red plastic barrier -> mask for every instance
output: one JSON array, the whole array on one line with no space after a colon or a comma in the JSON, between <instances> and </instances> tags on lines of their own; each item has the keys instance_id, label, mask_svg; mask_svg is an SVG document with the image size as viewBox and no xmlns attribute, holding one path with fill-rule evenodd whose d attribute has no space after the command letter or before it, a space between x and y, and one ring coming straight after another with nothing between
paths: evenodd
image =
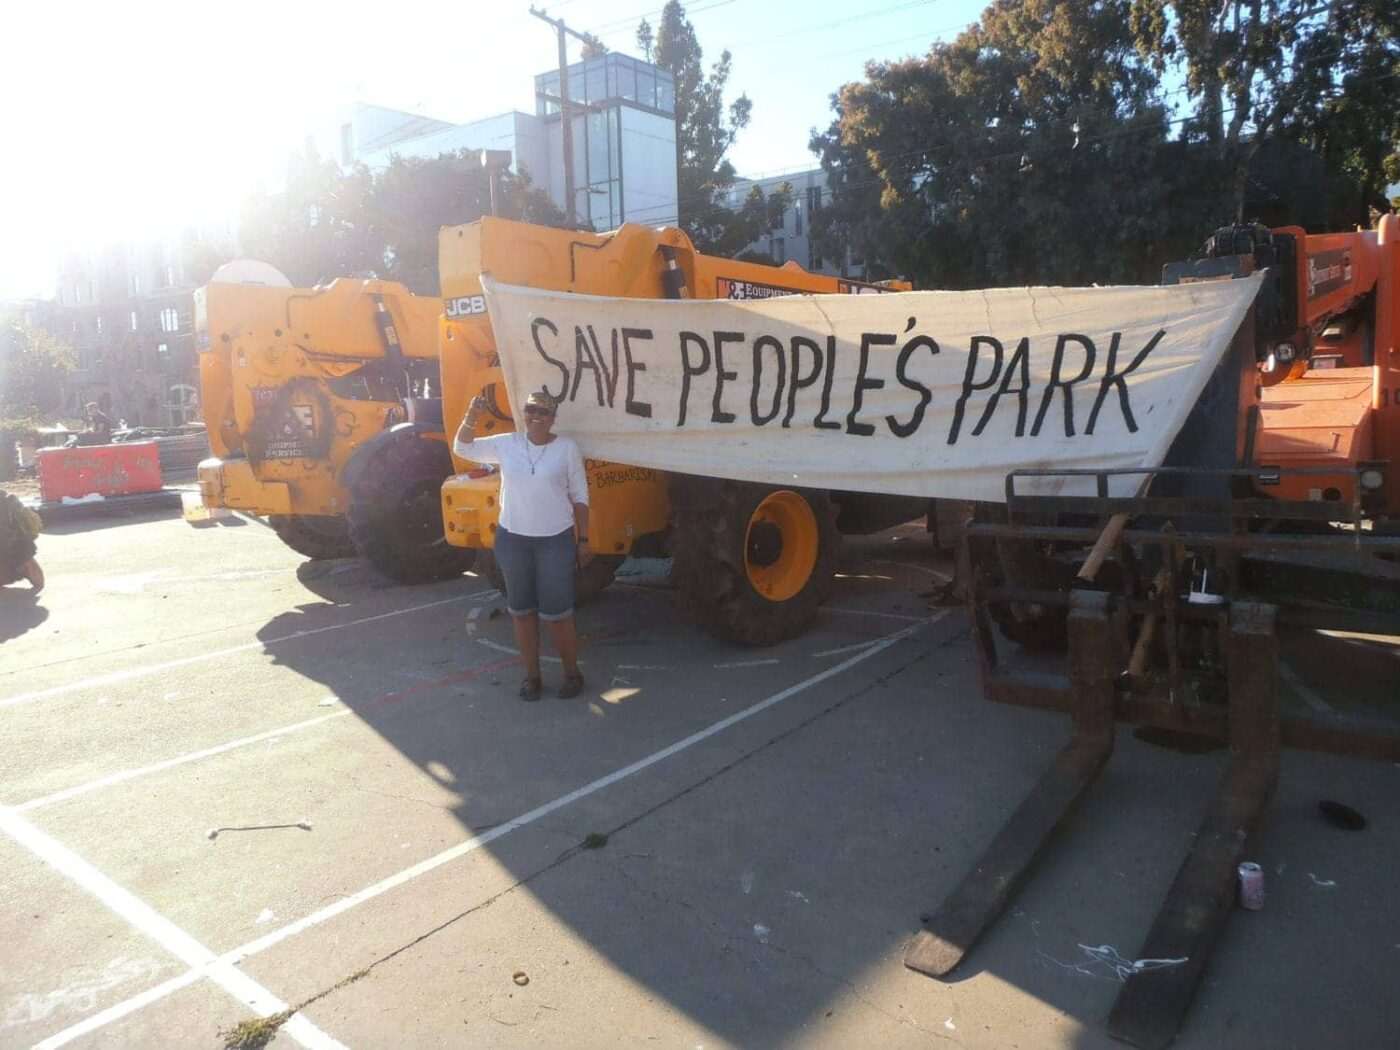
<instances>
[{"instance_id":1,"label":"red plastic barrier","mask_svg":"<svg viewBox=\"0 0 1400 1050\"><path fill-rule=\"evenodd\" d=\"M163 486L157 445L153 442L127 443L40 450L37 454L37 469L41 498L45 502L58 502L65 497L79 498L95 492L107 497L159 491Z\"/></svg>"}]
</instances>

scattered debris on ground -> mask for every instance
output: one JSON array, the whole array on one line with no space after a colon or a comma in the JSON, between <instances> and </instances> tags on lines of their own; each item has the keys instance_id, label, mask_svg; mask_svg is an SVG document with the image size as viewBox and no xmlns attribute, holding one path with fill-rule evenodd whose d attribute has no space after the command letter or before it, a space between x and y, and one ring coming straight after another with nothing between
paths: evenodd
<instances>
[{"instance_id":1,"label":"scattered debris on ground","mask_svg":"<svg viewBox=\"0 0 1400 1050\"><path fill-rule=\"evenodd\" d=\"M220 1033L224 1040L224 1050L261 1050L271 1042L281 1027L292 1016L293 1011L289 1009L266 1017L242 1021L231 1029Z\"/></svg>"},{"instance_id":2,"label":"scattered debris on ground","mask_svg":"<svg viewBox=\"0 0 1400 1050\"><path fill-rule=\"evenodd\" d=\"M306 820L292 823L257 825L216 827L211 829L206 833L206 837L211 840L215 840L222 832L237 831L268 830L281 829L299 829L310 832L313 826Z\"/></svg>"}]
</instances>

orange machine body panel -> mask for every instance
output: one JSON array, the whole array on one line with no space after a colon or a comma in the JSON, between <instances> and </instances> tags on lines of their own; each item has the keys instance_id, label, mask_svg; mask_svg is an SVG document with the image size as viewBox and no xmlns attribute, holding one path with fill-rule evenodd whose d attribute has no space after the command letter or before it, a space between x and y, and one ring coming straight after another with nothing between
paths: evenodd
<instances>
[{"instance_id":1,"label":"orange machine body panel","mask_svg":"<svg viewBox=\"0 0 1400 1050\"><path fill-rule=\"evenodd\" d=\"M1312 235L1294 226L1277 231L1295 236L1299 249L1297 279L1298 321L1309 351L1285 380L1262 388L1254 461L1261 466L1286 468L1338 468L1339 474L1279 479L1279 484L1260 487L1261 494L1296 500L1335 498L1354 500L1358 467L1377 465L1385 474L1383 490L1370 494L1370 514L1400 517L1400 334L1397 330L1396 299L1400 292L1400 217L1387 214L1373 231Z\"/></svg>"},{"instance_id":2,"label":"orange machine body panel","mask_svg":"<svg viewBox=\"0 0 1400 1050\"><path fill-rule=\"evenodd\" d=\"M1372 398L1374 379L1370 367L1311 370L1303 377L1263 389L1260 402L1261 425L1256 444L1256 461L1262 465L1285 468L1339 468L1338 476L1284 476L1278 485L1269 487L1268 493L1287 500L1323 499L1328 488L1335 488L1345 501L1354 499L1354 471L1357 464L1374 458Z\"/></svg>"}]
</instances>

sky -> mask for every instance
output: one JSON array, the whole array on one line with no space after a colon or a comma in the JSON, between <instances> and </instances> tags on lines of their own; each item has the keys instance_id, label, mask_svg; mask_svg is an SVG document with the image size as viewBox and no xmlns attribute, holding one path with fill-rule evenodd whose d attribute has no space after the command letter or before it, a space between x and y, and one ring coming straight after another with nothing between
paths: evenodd
<instances>
[{"instance_id":1,"label":"sky","mask_svg":"<svg viewBox=\"0 0 1400 1050\"><path fill-rule=\"evenodd\" d=\"M557 63L553 31L529 14L528 0L400 1L388 6L249 0L219 4L134 0L126 4L16 0L6 12L7 49L0 71L0 128L8 140L0 175L0 299L51 296L63 255L122 240L169 236L185 228L228 229L240 201L256 189L277 189L289 156L315 128L331 124L339 107L361 100L459 123L514 109L534 112L533 76ZM922 54L935 39L949 39L981 13L982 0L692 0L686 6L709 63L726 47L734 54L729 98L746 93L753 102L753 119L730 153L740 175L755 177L816 166L807 146L812 128L831 122L830 96L843 83L861 78L865 62ZM662 0L557 0L542 6L574 27L596 33L613 50L636 54L635 29L643 15L656 25Z\"/></svg>"}]
</instances>

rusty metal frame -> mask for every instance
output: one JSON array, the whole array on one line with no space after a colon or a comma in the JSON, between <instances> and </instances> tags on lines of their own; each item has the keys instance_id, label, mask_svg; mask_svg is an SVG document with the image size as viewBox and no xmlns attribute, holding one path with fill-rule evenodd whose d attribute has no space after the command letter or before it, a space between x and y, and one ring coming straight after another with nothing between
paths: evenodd
<instances>
[{"instance_id":1,"label":"rusty metal frame","mask_svg":"<svg viewBox=\"0 0 1400 1050\"><path fill-rule=\"evenodd\" d=\"M1173 1041L1233 905L1237 868L1276 788L1281 746L1400 762L1400 733L1344 722L1280 717L1278 701L1278 623L1400 633L1400 617L1387 610L1346 609L1316 601L1290 600L1281 606L1258 600L1240 585L1242 559L1250 555L1302 552L1331 570L1356 571L1377 553L1400 557L1400 538L1363 534L1360 496L1350 502L1109 495L1111 477L1125 475L1214 476L1232 488L1284 473L1338 476L1334 468L1295 470L1161 468L1151 471L1018 471L1007 477L1008 524L977 523L967 527L959 552L984 695L992 701L1066 712L1072 718L1073 735L1038 783L906 949L905 966L941 978L953 970L1004 908L1111 757L1117 720L1228 741L1232 758L1220 789L1144 943L1140 958L1183 959L1182 964L1134 973L1127 979L1108 1020L1111 1035L1144 1048L1164 1048ZM1209 514L1226 527L1221 531L1126 528L1114 543L1124 574L1121 593L986 585L973 555L992 563L997 543L1015 539L1078 548L1099 539L1104 521L1114 514L1183 521ZM994 603L1068 607L1068 674L1009 668L998 657L998 633L988 608ZM1229 697L1223 704L1192 700L1176 643L1178 629L1187 623L1217 629ZM1167 675L1143 691L1119 690L1132 616L1160 616L1166 630ZM1189 550L1228 568L1221 604L1196 605L1180 600L1179 552ZM1094 496L1030 496L1016 491L1017 478L1092 477ZM1168 586L1155 596L1145 594L1135 551L1157 548ZM1257 530L1259 522L1350 523L1354 537ZM1054 513L1099 521L1099 527L1038 524Z\"/></svg>"}]
</instances>

